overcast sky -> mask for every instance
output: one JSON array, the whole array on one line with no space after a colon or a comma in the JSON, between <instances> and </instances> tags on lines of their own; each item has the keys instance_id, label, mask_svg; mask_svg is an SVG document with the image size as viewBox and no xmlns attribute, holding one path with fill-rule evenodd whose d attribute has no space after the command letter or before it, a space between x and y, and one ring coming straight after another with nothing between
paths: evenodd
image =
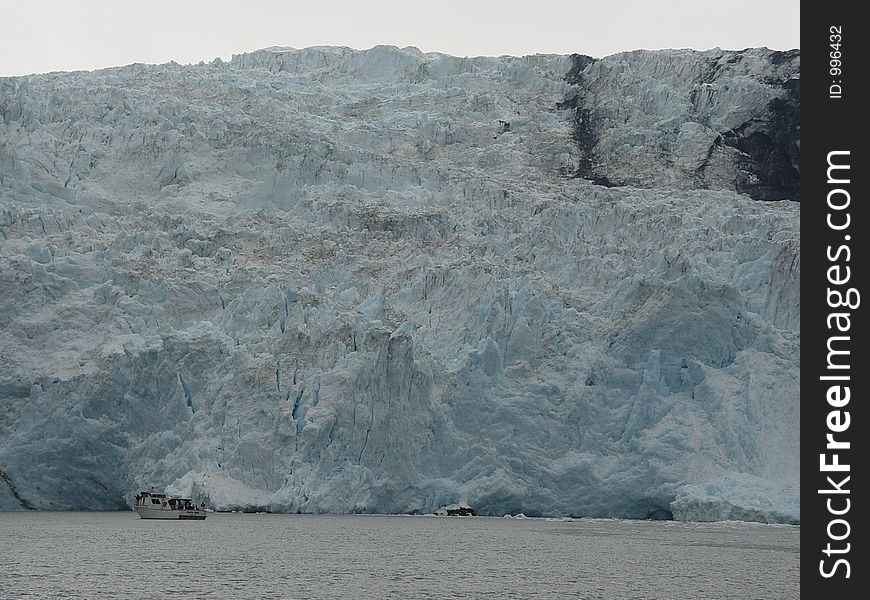
<instances>
[{"instance_id":1,"label":"overcast sky","mask_svg":"<svg viewBox=\"0 0 870 600\"><path fill-rule=\"evenodd\" d=\"M598 57L624 50L691 47L698 49L717 47L735 49L756 46L784 49L799 48L799 0L673 0L669 1L637 0L556 1L548 0L478 2L474 0L382 1L311 0L306 2L266 0L153 0L138 2L111 0L1 1L0 18L3 23L0 39L0 76L59 70L91 69L132 63L197 62L274 45L286 46L341 45L364 49L378 44L411 45L426 51L439 51L461 56L577 52Z\"/></svg>"}]
</instances>

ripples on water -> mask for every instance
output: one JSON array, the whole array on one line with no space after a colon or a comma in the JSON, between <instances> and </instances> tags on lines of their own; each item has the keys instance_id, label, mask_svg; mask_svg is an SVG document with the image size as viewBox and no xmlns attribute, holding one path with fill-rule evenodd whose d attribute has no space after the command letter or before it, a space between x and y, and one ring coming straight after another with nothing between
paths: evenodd
<instances>
[{"instance_id":1,"label":"ripples on water","mask_svg":"<svg viewBox=\"0 0 870 600\"><path fill-rule=\"evenodd\" d=\"M87 598L233 598L286 599L339 598L536 598L635 599L792 599L799 597L799 527L733 523L695 524L668 522L421 517L213 514L201 522L140 520L135 513L0 513L0 598Z\"/></svg>"}]
</instances>

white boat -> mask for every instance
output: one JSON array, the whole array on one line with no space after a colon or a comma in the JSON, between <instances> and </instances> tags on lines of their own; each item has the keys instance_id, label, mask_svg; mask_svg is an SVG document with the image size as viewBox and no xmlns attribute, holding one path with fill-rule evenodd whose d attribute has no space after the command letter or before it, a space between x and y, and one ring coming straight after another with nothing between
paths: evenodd
<instances>
[{"instance_id":1,"label":"white boat","mask_svg":"<svg viewBox=\"0 0 870 600\"><path fill-rule=\"evenodd\" d=\"M436 510L434 514L438 516L476 516L477 514L475 510L466 503L454 504L456 503L444 506Z\"/></svg>"},{"instance_id":2,"label":"white boat","mask_svg":"<svg viewBox=\"0 0 870 600\"><path fill-rule=\"evenodd\" d=\"M165 494L143 491L136 495L133 507L142 519L198 520L204 520L207 515L205 511L197 507L191 499L178 496L169 497Z\"/></svg>"}]
</instances>

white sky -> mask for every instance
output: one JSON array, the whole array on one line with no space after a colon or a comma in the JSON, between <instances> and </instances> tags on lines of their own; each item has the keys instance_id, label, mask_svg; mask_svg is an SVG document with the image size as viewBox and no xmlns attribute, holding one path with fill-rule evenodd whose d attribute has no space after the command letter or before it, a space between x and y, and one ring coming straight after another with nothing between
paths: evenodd
<instances>
[{"instance_id":1,"label":"white sky","mask_svg":"<svg viewBox=\"0 0 870 600\"><path fill-rule=\"evenodd\" d=\"M378 44L413 45L424 51L439 51L461 56L577 52L598 57L624 50L691 47L698 49L717 47L732 49L759 46L781 49L799 48L799 0L627 0L561 1L545 0L478 2L473 0L383 1L310 0L306 1L246 0L154 0L135 2L119 0L0 0L0 76L59 70L91 69L132 63L197 62L274 45L286 46L341 45L364 49Z\"/></svg>"}]
</instances>

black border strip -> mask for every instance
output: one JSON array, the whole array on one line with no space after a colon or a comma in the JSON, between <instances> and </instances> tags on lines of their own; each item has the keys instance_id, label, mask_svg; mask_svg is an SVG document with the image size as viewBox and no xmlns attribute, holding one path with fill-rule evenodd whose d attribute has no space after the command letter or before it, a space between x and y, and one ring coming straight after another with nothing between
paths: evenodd
<instances>
[{"instance_id":1,"label":"black border strip","mask_svg":"<svg viewBox=\"0 0 870 600\"><path fill-rule=\"evenodd\" d=\"M868 30L858 13L859 3L802 3L801 7L801 235L802 239L801 324L802 361L801 368L801 589L806 598L846 599L865 597L868 589L867 537L866 529L867 495L858 489L867 489L866 448L868 384L866 307L869 297L857 299L862 292L870 293L865 284L870 262L866 241L870 218L866 206L867 154L860 137L868 128L865 108L869 105L862 79L868 72L864 56ZM821 454L829 466L823 469ZM828 433L835 443L829 447ZM841 301L852 306L836 306Z\"/></svg>"}]
</instances>

